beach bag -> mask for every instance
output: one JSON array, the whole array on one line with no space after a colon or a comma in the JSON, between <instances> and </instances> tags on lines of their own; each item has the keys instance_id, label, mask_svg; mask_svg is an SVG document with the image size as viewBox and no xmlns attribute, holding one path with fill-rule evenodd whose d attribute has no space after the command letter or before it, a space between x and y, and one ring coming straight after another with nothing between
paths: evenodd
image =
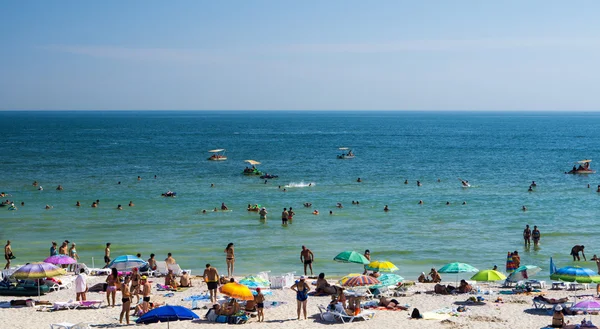
<instances>
[{"instance_id":1,"label":"beach bag","mask_svg":"<svg viewBox=\"0 0 600 329\"><path fill-rule=\"evenodd\" d=\"M411 318L416 319L421 319L422 317L422 315L421 315L419 310L416 308L414 308L411 315Z\"/></svg>"},{"instance_id":2,"label":"beach bag","mask_svg":"<svg viewBox=\"0 0 600 329\"><path fill-rule=\"evenodd\" d=\"M224 315L220 315L217 317L215 322L220 323L228 323L228 317Z\"/></svg>"}]
</instances>

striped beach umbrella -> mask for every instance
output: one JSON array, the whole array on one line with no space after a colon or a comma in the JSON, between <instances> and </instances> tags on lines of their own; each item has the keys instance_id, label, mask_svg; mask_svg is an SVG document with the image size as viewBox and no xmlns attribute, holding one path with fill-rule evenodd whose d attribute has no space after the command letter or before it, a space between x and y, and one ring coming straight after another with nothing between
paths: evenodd
<instances>
[{"instance_id":1,"label":"striped beach umbrella","mask_svg":"<svg viewBox=\"0 0 600 329\"><path fill-rule=\"evenodd\" d=\"M369 286L375 285L380 283L381 282L377 279L371 276L359 275L360 276L355 276L348 279L343 285L344 286L348 287Z\"/></svg>"},{"instance_id":2,"label":"striped beach umbrella","mask_svg":"<svg viewBox=\"0 0 600 329\"><path fill-rule=\"evenodd\" d=\"M341 278L338 282L339 284L343 286L350 278L363 275L364 274L358 273L351 273Z\"/></svg>"},{"instance_id":3,"label":"striped beach umbrella","mask_svg":"<svg viewBox=\"0 0 600 329\"><path fill-rule=\"evenodd\" d=\"M522 265L516 269L508 276L507 281L512 282L516 282L529 279L532 276L540 272L541 268L537 266L531 265Z\"/></svg>"},{"instance_id":4,"label":"striped beach umbrella","mask_svg":"<svg viewBox=\"0 0 600 329\"><path fill-rule=\"evenodd\" d=\"M506 268L506 272L508 273L512 273L516 268L516 266L513 260L511 251L510 253L509 251L507 255Z\"/></svg>"},{"instance_id":5,"label":"striped beach umbrella","mask_svg":"<svg viewBox=\"0 0 600 329\"><path fill-rule=\"evenodd\" d=\"M66 274L65 270L54 265L49 263L41 262L33 263L27 264L21 267L14 272L11 276L17 279L38 279L49 278L58 276ZM38 284L38 300L41 294L39 281Z\"/></svg>"},{"instance_id":6,"label":"striped beach umbrella","mask_svg":"<svg viewBox=\"0 0 600 329\"><path fill-rule=\"evenodd\" d=\"M559 280L568 282L589 283L600 283L600 275L593 271L589 269L576 266L568 266L559 269L549 277L553 280Z\"/></svg>"},{"instance_id":7,"label":"striped beach umbrella","mask_svg":"<svg viewBox=\"0 0 600 329\"><path fill-rule=\"evenodd\" d=\"M374 271L385 272L391 272L399 270L394 264L388 261L371 261L365 268L365 269Z\"/></svg>"}]
</instances>

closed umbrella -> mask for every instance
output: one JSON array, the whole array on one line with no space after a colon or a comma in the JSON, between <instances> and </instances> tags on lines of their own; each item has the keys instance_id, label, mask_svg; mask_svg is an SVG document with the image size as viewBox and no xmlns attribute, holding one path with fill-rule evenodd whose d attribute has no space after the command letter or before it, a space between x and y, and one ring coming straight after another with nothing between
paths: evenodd
<instances>
[{"instance_id":1,"label":"closed umbrella","mask_svg":"<svg viewBox=\"0 0 600 329\"><path fill-rule=\"evenodd\" d=\"M391 272L399 270L394 264L388 261L371 261L365 268L368 270L383 272Z\"/></svg>"},{"instance_id":2,"label":"closed umbrella","mask_svg":"<svg viewBox=\"0 0 600 329\"><path fill-rule=\"evenodd\" d=\"M498 271L494 270L483 270L476 273L472 278L471 276L471 280L480 281L497 281L506 279L506 276L502 273Z\"/></svg>"},{"instance_id":3,"label":"closed umbrella","mask_svg":"<svg viewBox=\"0 0 600 329\"><path fill-rule=\"evenodd\" d=\"M333 258L334 261L345 263L352 263L368 265L371 262L363 255L355 251L343 251Z\"/></svg>"},{"instance_id":4,"label":"closed umbrella","mask_svg":"<svg viewBox=\"0 0 600 329\"><path fill-rule=\"evenodd\" d=\"M589 269L576 266L568 266L559 269L549 277L553 280L559 280L568 282L589 283L600 283L600 275L593 271Z\"/></svg>"},{"instance_id":5,"label":"closed umbrella","mask_svg":"<svg viewBox=\"0 0 600 329\"><path fill-rule=\"evenodd\" d=\"M17 279L38 279L49 278L58 276L66 274L65 270L54 265L49 263L41 262L36 263L30 263L23 266L16 270L11 276ZM39 280L37 283L38 289L38 298L41 296Z\"/></svg>"},{"instance_id":6,"label":"closed umbrella","mask_svg":"<svg viewBox=\"0 0 600 329\"><path fill-rule=\"evenodd\" d=\"M145 324L161 322L167 322L169 328L169 322L183 320L188 320L199 319L199 316L190 310L184 307L180 306L165 305L151 310L136 320L136 323L141 323Z\"/></svg>"},{"instance_id":7,"label":"closed umbrella","mask_svg":"<svg viewBox=\"0 0 600 329\"><path fill-rule=\"evenodd\" d=\"M219 290L222 293L228 296L236 299L245 300L253 300L254 298L253 294L247 286L234 282L230 282L220 287Z\"/></svg>"},{"instance_id":8,"label":"closed umbrella","mask_svg":"<svg viewBox=\"0 0 600 329\"><path fill-rule=\"evenodd\" d=\"M75 259L66 255L60 254L61 255L57 255L51 256L45 259L44 262L47 263L58 265L64 265L73 264L77 262Z\"/></svg>"},{"instance_id":9,"label":"closed umbrella","mask_svg":"<svg viewBox=\"0 0 600 329\"><path fill-rule=\"evenodd\" d=\"M123 255L115 258L108 264L108 268L115 268L122 271L125 270L129 270L137 267L141 267L146 266L147 262L136 256L132 255Z\"/></svg>"},{"instance_id":10,"label":"closed umbrella","mask_svg":"<svg viewBox=\"0 0 600 329\"><path fill-rule=\"evenodd\" d=\"M531 265L524 265L519 267L512 273L507 277L507 281L510 282L516 282L529 279L532 276L540 272L541 268L537 266Z\"/></svg>"}]
</instances>

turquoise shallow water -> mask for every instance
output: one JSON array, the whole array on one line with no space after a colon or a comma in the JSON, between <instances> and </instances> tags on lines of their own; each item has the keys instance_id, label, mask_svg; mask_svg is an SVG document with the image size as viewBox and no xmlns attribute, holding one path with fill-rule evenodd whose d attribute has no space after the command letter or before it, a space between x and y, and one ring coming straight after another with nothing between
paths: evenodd
<instances>
[{"instance_id":1,"label":"turquoise shallow water","mask_svg":"<svg viewBox=\"0 0 600 329\"><path fill-rule=\"evenodd\" d=\"M51 241L74 240L84 263L100 262L105 242L113 242L113 255L142 253L145 259L153 251L160 260L170 251L182 267L200 269L209 261L225 271L224 248L229 241L236 244L236 273L302 271L299 255L301 245L307 245L316 255L315 271L338 275L361 270L356 266L331 262L338 251L370 249L374 259L391 260L401 269L398 273L410 279L426 269L453 261L466 262L480 268L503 267L507 251L519 250L524 264L536 264L547 270L550 255L559 266L572 264L568 253L574 244L585 244L589 258L598 251L596 222L600 197L593 187L600 184L599 175L581 176L564 175L576 159L595 158L600 151L599 114L537 113L452 113L372 112L1 112L0 125L4 137L0 147L0 189L26 205L13 212L0 207L0 239L11 239L18 262L39 261L47 256ZM521 237L524 224L539 225L543 240L539 249L524 250ZM281 177L266 183L258 178L240 175L247 158L263 162L258 168ZM247 203L264 205L270 213L267 223L260 223L256 213L246 211ZM206 160L210 148L227 148L228 162L212 162ZM280 216L283 207L293 206L296 214L293 224L281 227ZM350 160L336 160L338 146L352 147L358 157ZM217 207L224 201L232 211L202 214L202 210ZM463 190L457 177L469 180L473 187ZM178 198L159 197L166 190L177 191ZM539 184L534 193L526 191L532 179ZM31 184L36 179L45 189L38 192ZM96 198L101 200L99 209L89 207ZM310 214L315 207L322 212L318 217ZM304 202L312 202L312 209L302 207ZM131 200L137 205L132 208L125 206ZM115 209L118 203L125 207L121 212ZM345 208L335 208L337 202L342 202ZM386 203L392 211L381 211ZM351 200L359 200L361 205L352 205ZM59 183L65 190L54 190ZM73 206L78 199L84 206ZM54 209L43 209L49 203Z\"/></svg>"}]
</instances>

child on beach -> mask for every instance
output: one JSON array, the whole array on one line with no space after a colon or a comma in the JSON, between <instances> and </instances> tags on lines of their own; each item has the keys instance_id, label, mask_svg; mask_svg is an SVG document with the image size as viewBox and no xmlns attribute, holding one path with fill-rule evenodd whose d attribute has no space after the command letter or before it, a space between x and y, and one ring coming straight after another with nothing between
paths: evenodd
<instances>
[{"instance_id":1,"label":"child on beach","mask_svg":"<svg viewBox=\"0 0 600 329\"><path fill-rule=\"evenodd\" d=\"M253 297L256 304L257 313L257 318L258 322L263 322L264 320L264 304L265 298L261 291L261 287L256 289L257 295Z\"/></svg>"}]
</instances>

